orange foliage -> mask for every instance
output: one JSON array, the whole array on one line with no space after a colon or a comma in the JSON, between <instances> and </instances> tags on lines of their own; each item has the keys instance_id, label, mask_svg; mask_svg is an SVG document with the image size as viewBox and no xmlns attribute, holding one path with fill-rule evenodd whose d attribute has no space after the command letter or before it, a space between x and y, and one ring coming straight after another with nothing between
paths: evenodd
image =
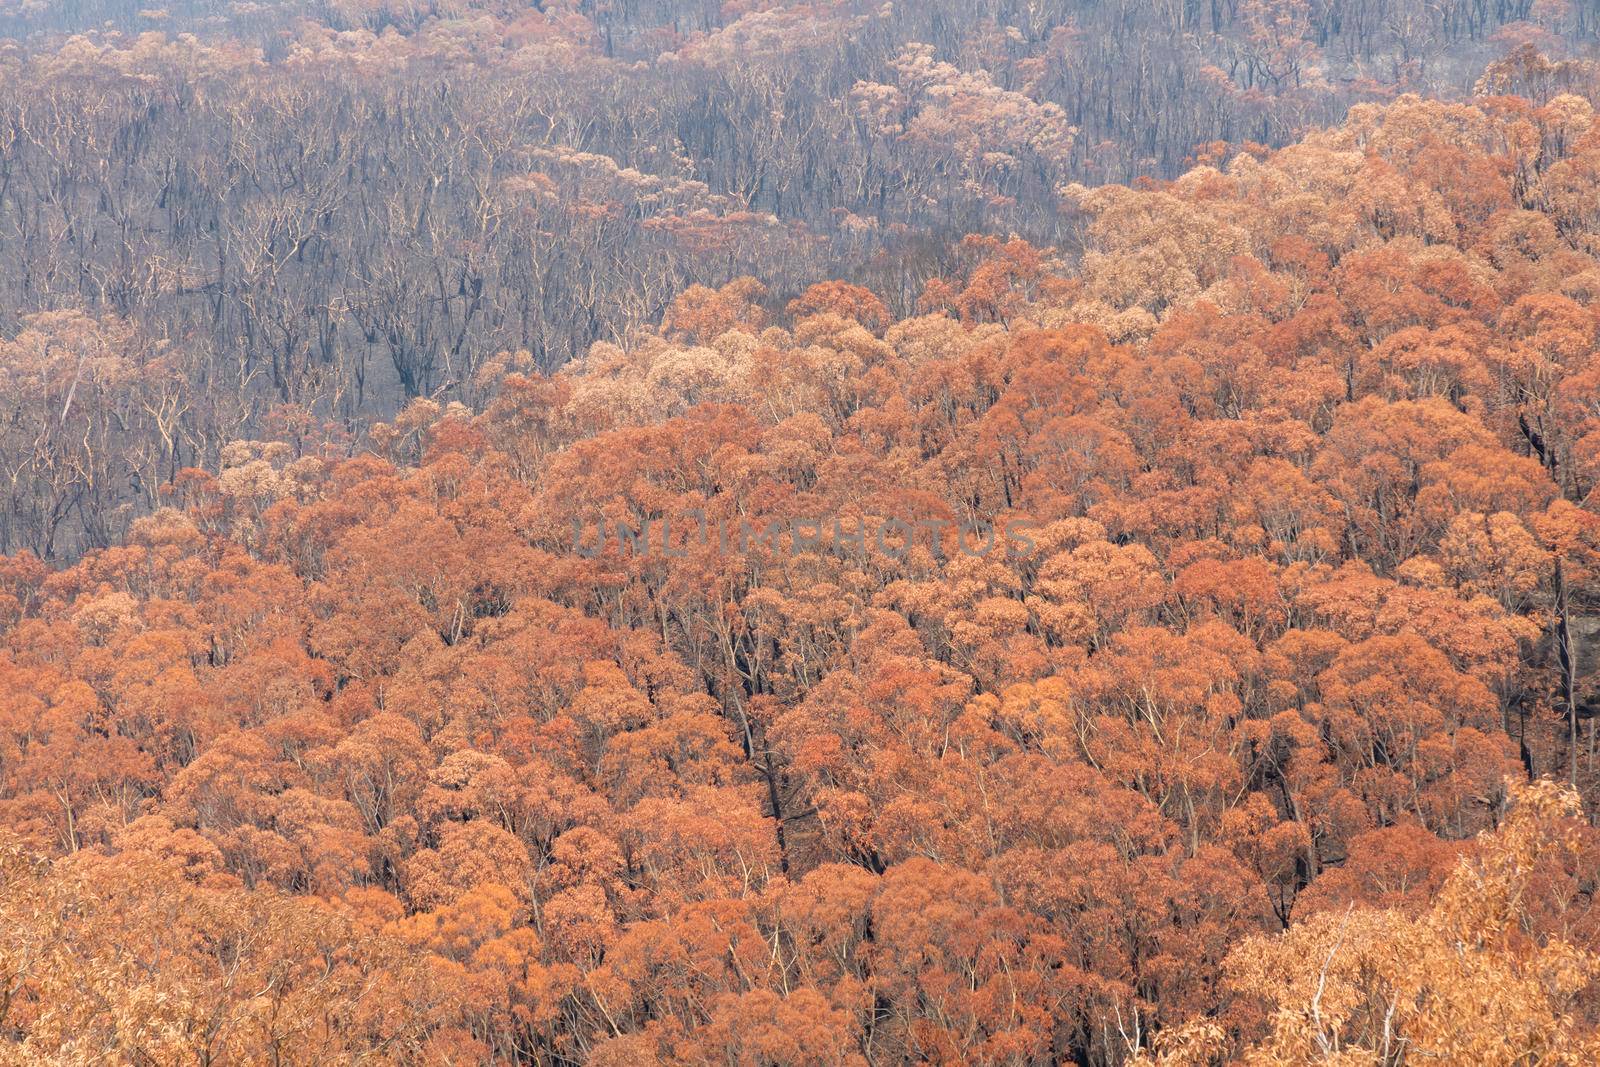
<instances>
[{"instance_id":1,"label":"orange foliage","mask_svg":"<svg viewBox=\"0 0 1600 1067\"><path fill-rule=\"evenodd\" d=\"M509 353L483 365L480 408L417 398L348 459L257 441L227 445L219 469L173 476L170 499L113 546L53 572L28 553L0 560L0 1059L159 1062L1027 1063L1391 1062L1582 1063L1595 1060L1600 917L1592 907L1597 789L1594 644L1600 528L1591 503L1600 451L1600 390L1592 238L1574 212L1600 189L1600 139L1573 105L1558 145L1531 164L1522 111L1404 97L1282 151L1238 154L1162 186L1073 190L1089 247L1076 273L1024 240L972 239L924 291L924 314L896 321L873 291L840 281L812 286L784 310L752 279L682 292L659 327L548 376ZM119 442L117 382L158 412L169 364L116 350L116 323L38 319L11 346L15 395L64 402L70 377L45 335L71 336L92 356L66 424L96 450ZM910 51L895 83L862 89L930 153L979 100L1015 104L1010 91ZM1319 59L1295 41L1307 4L1250 3L1247 50L1257 79L1286 93ZM1070 148L1059 114L1017 107L1004 131L1042 154ZM66 464L26 482L38 507L90 475ZM985 162L961 139L949 147L980 182Z\"/></svg>"}]
</instances>

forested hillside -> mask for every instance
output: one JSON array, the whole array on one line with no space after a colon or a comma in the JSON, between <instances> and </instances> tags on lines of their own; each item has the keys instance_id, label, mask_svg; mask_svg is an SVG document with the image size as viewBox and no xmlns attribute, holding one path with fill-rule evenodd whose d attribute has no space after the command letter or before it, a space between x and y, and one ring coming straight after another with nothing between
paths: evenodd
<instances>
[{"instance_id":1,"label":"forested hillside","mask_svg":"<svg viewBox=\"0 0 1600 1067\"><path fill-rule=\"evenodd\" d=\"M852 0L799 4L630 0L537 3L382 0L136 3L132 0L0 0L0 167L0 331L24 371L0 382L3 403L54 413L55 429L29 424L5 450L0 553L26 548L54 561L115 544L182 467L216 468L229 441L267 438L355 454L369 426L417 397L480 406L475 379L494 352L526 350L548 372L604 342L630 347L687 287L761 278L772 315L814 283L835 278L872 289L897 319L915 315L928 280L958 272L964 236L1019 237L1075 266L1087 221L1065 188L1175 176L1243 149L1259 154L1341 121L1350 104L1389 102L1406 93L1467 101L1477 91L1545 104L1562 92L1595 94L1596 0L1220 0L1172 2L1061 0Z\"/></svg>"},{"instance_id":2,"label":"forested hillside","mask_svg":"<svg viewBox=\"0 0 1600 1067\"><path fill-rule=\"evenodd\" d=\"M1006 181L1059 184L1060 210L1016 197L1074 248L1010 234L961 238L893 282L801 280L826 260L752 259L777 277L617 285L662 307L560 369L534 344L496 348L463 263L539 263L526 241L569 241L563 308L617 225L668 240L708 189L557 149L510 186L483 183L494 240L439 245L425 285L382 274L389 249L425 243L462 200L359 201L388 180L427 190L494 172L492 135L408 178L373 143L571 114L471 78L478 112L444 89L389 99L433 117L413 123L327 118L322 97L226 72L144 88L224 114L237 93L324 141L321 160L230 136L229 180L262 214L253 274L190 275L181 257L132 256L173 272L29 318L4 350L10 536L24 546L54 519L50 485L134 477L160 507L69 566L22 551L0 560L0 1056L20 1063L1055 1064L1591 1064L1600 1059L1596 684L1600 447L1600 123L1589 98L1552 89L1537 53L1494 67L1470 103L1398 96L1280 148L1227 145L1172 180L1097 186L1069 180L1080 164L1019 156ZM151 334L134 306L192 318L205 353L292 352L268 327L316 328L316 281L363 275L437 300L394 304L463 343L452 390L429 388L353 440L301 407L194 466L174 427L245 395L185 363L183 337ZM243 232L221 224L203 153L172 142L165 229L126 225L129 242L190 238L196 263ZM36 245L47 256L107 256L124 180L52 182L13 180L94 200L96 224ZM885 187L882 212L952 210L985 180L946 163ZM349 47L409 48L431 32L324 38L332 83L365 85ZM92 276L7 259L15 291ZM342 310L403 347L408 333L378 304ZM579 195L589 175L634 189L649 209ZM644 46L610 8L612 55ZM902 134L871 172L922 157ZM188 65L210 44L145 46ZM382 211L381 228L330 221ZM933 17L909 3L881 18Z\"/></svg>"}]
</instances>

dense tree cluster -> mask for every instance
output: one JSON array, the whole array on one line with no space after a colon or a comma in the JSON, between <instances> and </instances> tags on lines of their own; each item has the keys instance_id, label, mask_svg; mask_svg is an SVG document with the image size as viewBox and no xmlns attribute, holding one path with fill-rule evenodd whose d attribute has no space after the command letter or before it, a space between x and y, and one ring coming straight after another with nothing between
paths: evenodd
<instances>
[{"instance_id":1,"label":"dense tree cluster","mask_svg":"<svg viewBox=\"0 0 1600 1067\"><path fill-rule=\"evenodd\" d=\"M215 468L171 470L176 451L130 457L159 509L133 521L125 542L54 570L26 551L0 559L0 1057L14 1062L1043 1063L1595 1063L1600 1012L1600 848L1593 646L1600 523L1588 502L1600 472L1600 122L1587 99L1568 94L1447 104L1406 96L1279 150L1232 151L1165 183L1065 189L1083 223L1081 265L1070 269L1021 237L961 241L904 315L866 286L815 284L779 307L755 279L685 288L660 322L554 372L527 348L477 359L461 400L416 397L353 455L318 427L220 444ZM4 388L50 402L3 431L42 446L3 452L18 523L73 507L72 485L105 491L104 454L137 424L160 436L180 412L224 403L187 376L180 345L135 344L115 319L61 312L33 318L7 349ZM1012 92L923 51L905 57L903 95L860 89L873 109L911 108L930 129L968 129L967 100ZM915 537L818 543L821 518L862 529L903 522ZM268 238L258 282L324 268ZM1014 101L1034 152L1055 152L1044 104ZM964 551L958 533L1016 525L1027 545ZM984 164L942 133L963 168ZM292 187L296 160L267 153Z\"/></svg>"},{"instance_id":2,"label":"dense tree cluster","mask_svg":"<svg viewBox=\"0 0 1600 1067\"><path fill-rule=\"evenodd\" d=\"M177 468L216 465L227 440L360 437L415 396L477 405L473 382L489 353L526 350L549 371L601 341L626 345L691 284L718 288L743 275L762 278L774 314L819 278L837 277L874 290L897 318L911 315L928 279L956 271L950 251L966 233L1020 238L1074 260L1083 219L1061 190L1070 183L1175 176L1195 162L1217 163L1241 143L1278 146L1340 119L1351 102L1389 101L1401 93L1515 92L1542 106L1558 93L1593 89L1594 0L1476 0L1313 3L1301 0L1194 3L835 0L802 4L673 0L561 3L382 0L254 2L0 1L0 87L0 336L36 338L20 389L32 404L85 380L107 396L119 392L114 370L82 355L96 333L135 331L134 350L154 353L181 388L109 418L133 459L89 486L83 476L21 486L27 514L0 527L0 549L60 557L111 544Z\"/></svg>"}]
</instances>

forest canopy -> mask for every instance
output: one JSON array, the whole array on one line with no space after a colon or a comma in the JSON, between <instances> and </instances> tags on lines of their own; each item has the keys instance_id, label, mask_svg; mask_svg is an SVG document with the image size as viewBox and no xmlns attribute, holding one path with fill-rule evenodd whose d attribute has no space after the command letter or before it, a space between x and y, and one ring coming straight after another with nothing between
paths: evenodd
<instances>
[{"instance_id":1,"label":"forest canopy","mask_svg":"<svg viewBox=\"0 0 1600 1067\"><path fill-rule=\"evenodd\" d=\"M1587 1066L1600 1060L1600 671L1600 354L1600 129L1591 4L788 4L133 4L1 4L0 313L0 1063L1079 1064L1097 1067L1417 1063ZM917 528L911 544L802 538L820 522ZM963 545L957 530L1026 530L1027 551ZM732 536L665 535L689 514ZM660 535L660 551L595 529Z\"/></svg>"},{"instance_id":2,"label":"forest canopy","mask_svg":"<svg viewBox=\"0 0 1600 1067\"><path fill-rule=\"evenodd\" d=\"M1563 93L1594 95L1597 11L1593 0L1217 0L1163 4L1077 0L854 0L785 4L762 0L323 0L316 2L181 0L161 8L131 0L0 1L0 337L24 345L6 403L86 417L63 402L72 382L115 396L112 437L63 417L61 433L97 452L62 472L40 425L7 450L12 503L0 525L0 553L26 548L53 561L115 544L183 467L216 470L230 441L268 439L354 454L369 428L417 397L482 409L479 374L498 352L525 352L551 372L602 342L632 349L687 289L758 277L771 316L818 283L836 279L871 290L895 319L918 315L927 284L961 273L966 235L1020 239L1072 270L1096 245L1072 186L1163 179L1292 143L1342 121L1350 105L1390 103L1405 94L1460 101L1513 95L1541 108Z\"/></svg>"}]
</instances>

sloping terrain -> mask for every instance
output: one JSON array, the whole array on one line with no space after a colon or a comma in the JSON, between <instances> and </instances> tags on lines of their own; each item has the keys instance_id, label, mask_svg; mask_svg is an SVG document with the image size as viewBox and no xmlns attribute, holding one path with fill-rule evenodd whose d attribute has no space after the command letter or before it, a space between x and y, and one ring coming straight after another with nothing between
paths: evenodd
<instances>
[{"instance_id":1,"label":"sloping terrain","mask_svg":"<svg viewBox=\"0 0 1600 1067\"><path fill-rule=\"evenodd\" d=\"M24 552L0 562L0 1054L16 1062L1014 1063L1398 1062L1594 1063L1596 932L1595 730L1588 658L1600 533L1588 500L1597 471L1600 125L1583 97L1450 104L1405 97L1277 151L1233 151L1168 183L1063 190L1084 220L1082 263L1070 266L1019 238L962 241L907 315L848 282L817 284L781 308L751 279L677 294L658 327L550 374L525 350L481 359L469 404L413 399L351 459L316 436L230 442L211 471L181 470L123 543L57 569ZM8 368L50 359L93 326L64 314L10 343Z\"/></svg>"}]
</instances>

